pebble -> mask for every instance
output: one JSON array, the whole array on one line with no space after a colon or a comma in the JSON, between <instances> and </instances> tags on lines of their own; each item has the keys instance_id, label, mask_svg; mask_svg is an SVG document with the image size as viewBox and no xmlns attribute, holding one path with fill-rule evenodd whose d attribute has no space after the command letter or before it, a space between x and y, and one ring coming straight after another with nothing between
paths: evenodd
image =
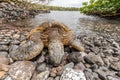
<instances>
[{"instance_id":1,"label":"pebble","mask_svg":"<svg viewBox=\"0 0 120 80\"><path fill-rule=\"evenodd\" d=\"M6 45L0 45L0 51L8 51L9 47Z\"/></svg>"},{"instance_id":2,"label":"pebble","mask_svg":"<svg viewBox=\"0 0 120 80\"><path fill-rule=\"evenodd\" d=\"M112 62L110 66L110 68L114 69L112 70L120 71L120 61L116 62Z\"/></svg>"},{"instance_id":3,"label":"pebble","mask_svg":"<svg viewBox=\"0 0 120 80\"><path fill-rule=\"evenodd\" d=\"M37 70L38 72L42 72L46 70L46 63L41 63L37 65Z\"/></svg>"},{"instance_id":4,"label":"pebble","mask_svg":"<svg viewBox=\"0 0 120 80\"><path fill-rule=\"evenodd\" d=\"M64 64L64 69L69 68L73 68L74 67L74 63L72 62L69 63L65 65Z\"/></svg>"},{"instance_id":5,"label":"pebble","mask_svg":"<svg viewBox=\"0 0 120 80\"><path fill-rule=\"evenodd\" d=\"M10 63L10 60L7 56L3 55L0 54L0 65L5 64L6 64L6 65Z\"/></svg>"},{"instance_id":6,"label":"pebble","mask_svg":"<svg viewBox=\"0 0 120 80\"><path fill-rule=\"evenodd\" d=\"M85 61L88 63L92 64L96 64L100 66L103 66L104 64L103 60L102 59L99 55L92 54L88 54L88 55L84 57Z\"/></svg>"}]
</instances>

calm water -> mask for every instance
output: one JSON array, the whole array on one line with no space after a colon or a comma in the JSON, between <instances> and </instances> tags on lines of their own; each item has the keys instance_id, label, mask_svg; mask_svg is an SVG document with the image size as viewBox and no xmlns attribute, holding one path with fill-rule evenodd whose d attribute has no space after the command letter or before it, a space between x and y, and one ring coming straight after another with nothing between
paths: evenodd
<instances>
[{"instance_id":1,"label":"calm water","mask_svg":"<svg viewBox=\"0 0 120 80\"><path fill-rule=\"evenodd\" d=\"M43 14L36 15L35 18L34 18L29 21L28 20L29 26L33 28L38 26L43 22L50 20L55 20L61 22L65 24L69 27L77 33L75 34L87 34L94 33L93 29L94 30L98 30L101 31L99 30L115 31L114 29L116 29L116 31L120 32L120 19L113 20L109 19L109 20L106 19L93 16L89 16L81 14L79 11L51 11L51 13Z\"/></svg>"}]
</instances>

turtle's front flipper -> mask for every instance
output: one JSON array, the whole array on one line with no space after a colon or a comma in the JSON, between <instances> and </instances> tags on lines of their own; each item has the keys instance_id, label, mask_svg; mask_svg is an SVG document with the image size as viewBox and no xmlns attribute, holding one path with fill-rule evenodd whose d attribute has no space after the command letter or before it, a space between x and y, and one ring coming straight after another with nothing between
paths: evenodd
<instances>
[{"instance_id":1,"label":"turtle's front flipper","mask_svg":"<svg viewBox=\"0 0 120 80\"><path fill-rule=\"evenodd\" d=\"M10 57L14 59L15 60L28 60L32 59L38 55L40 54L44 47L44 45L42 41L39 37L40 36L36 37L38 35L34 34L32 38L32 40L26 40L23 44L22 42L19 46L15 45L11 45L9 51Z\"/></svg>"},{"instance_id":2,"label":"turtle's front flipper","mask_svg":"<svg viewBox=\"0 0 120 80\"><path fill-rule=\"evenodd\" d=\"M77 39L76 39L72 41L71 40L70 44L72 47L82 52L83 50L84 52L84 49L81 45L80 41Z\"/></svg>"}]
</instances>

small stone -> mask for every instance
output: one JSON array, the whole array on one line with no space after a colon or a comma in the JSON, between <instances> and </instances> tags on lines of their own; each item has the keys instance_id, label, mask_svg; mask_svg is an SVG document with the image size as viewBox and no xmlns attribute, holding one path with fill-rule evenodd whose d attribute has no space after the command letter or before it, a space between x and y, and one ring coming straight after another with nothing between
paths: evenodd
<instances>
[{"instance_id":1,"label":"small stone","mask_svg":"<svg viewBox=\"0 0 120 80\"><path fill-rule=\"evenodd\" d=\"M86 80L94 80L98 79L98 74L93 72L89 69L85 69L84 71L86 78Z\"/></svg>"},{"instance_id":2,"label":"small stone","mask_svg":"<svg viewBox=\"0 0 120 80\"><path fill-rule=\"evenodd\" d=\"M42 55L37 59L37 63L41 63L45 61L45 57L46 56Z\"/></svg>"},{"instance_id":3,"label":"small stone","mask_svg":"<svg viewBox=\"0 0 120 80\"><path fill-rule=\"evenodd\" d=\"M113 41L112 44L112 46L116 48L120 48L119 44L117 42Z\"/></svg>"},{"instance_id":4,"label":"small stone","mask_svg":"<svg viewBox=\"0 0 120 80\"><path fill-rule=\"evenodd\" d=\"M120 71L120 61L116 62L112 62L110 66L110 68L114 69L112 70Z\"/></svg>"},{"instance_id":5,"label":"small stone","mask_svg":"<svg viewBox=\"0 0 120 80\"><path fill-rule=\"evenodd\" d=\"M8 46L6 45L0 45L0 51L8 51Z\"/></svg>"},{"instance_id":6,"label":"small stone","mask_svg":"<svg viewBox=\"0 0 120 80\"><path fill-rule=\"evenodd\" d=\"M103 52L105 55L106 56L110 56L115 52L111 49L106 49L108 50L104 50Z\"/></svg>"},{"instance_id":7,"label":"small stone","mask_svg":"<svg viewBox=\"0 0 120 80\"><path fill-rule=\"evenodd\" d=\"M9 64L10 63L10 59L4 55L1 55L0 53L0 65L5 64Z\"/></svg>"},{"instance_id":8,"label":"small stone","mask_svg":"<svg viewBox=\"0 0 120 80\"><path fill-rule=\"evenodd\" d=\"M75 68L73 69L78 69L84 71L85 69L85 68L84 64L80 62L81 63L79 63L73 67Z\"/></svg>"},{"instance_id":9,"label":"small stone","mask_svg":"<svg viewBox=\"0 0 120 80\"><path fill-rule=\"evenodd\" d=\"M60 77L58 76L53 80L60 80Z\"/></svg>"},{"instance_id":10,"label":"small stone","mask_svg":"<svg viewBox=\"0 0 120 80\"><path fill-rule=\"evenodd\" d=\"M11 44L16 45L20 44L20 41L19 40L15 40L11 42Z\"/></svg>"},{"instance_id":11,"label":"small stone","mask_svg":"<svg viewBox=\"0 0 120 80\"><path fill-rule=\"evenodd\" d=\"M77 63L78 63L83 60L82 55L80 52L74 52L70 54L69 54L67 58L68 62L72 62L76 64Z\"/></svg>"},{"instance_id":12,"label":"small stone","mask_svg":"<svg viewBox=\"0 0 120 80\"><path fill-rule=\"evenodd\" d=\"M120 70L118 73L115 74L120 77Z\"/></svg>"},{"instance_id":13,"label":"small stone","mask_svg":"<svg viewBox=\"0 0 120 80\"><path fill-rule=\"evenodd\" d=\"M99 47L94 47L90 48L92 52L94 52L96 54L100 53L99 52Z\"/></svg>"},{"instance_id":14,"label":"small stone","mask_svg":"<svg viewBox=\"0 0 120 80\"><path fill-rule=\"evenodd\" d=\"M11 41L0 41L0 45L8 45L10 42Z\"/></svg>"},{"instance_id":15,"label":"small stone","mask_svg":"<svg viewBox=\"0 0 120 80\"><path fill-rule=\"evenodd\" d=\"M57 74L55 75L60 76L61 76L64 70L62 66L59 66L56 68Z\"/></svg>"},{"instance_id":16,"label":"small stone","mask_svg":"<svg viewBox=\"0 0 120 80\"><path fill-rule=\"evenodd\" d=\"M30 80L31 77L35 69L35 64L29 61L18 61L14 63L11 65L9 72L9 75L15 80Z\"/></svg>"},{"instance_id":17,"label":"small stone","mask_svg":"<svg viewBox=\"0 0 120 80\"><path fill-rule=\"evenodd\" d=\"M5 64L1 64L0 67L0 71L6 71L6 73L9 69L9 66Z\"/></svg>"},{"instance_id":18,"label":"small stone","mask_svg":"<svg viewBox=\"0 0 120 80\"><path fill-rule=\"evenodd\" d=\"M9 76L8 76L3 80L14 80Z\"/></svg>"},{"instance_id":19,"label":"small stone","mask_svg":"<svg viewBox=\"0 0 120 80\"><path fill-rule=\"evenodd\" d=\"M80 70L75 70L68 68L66 68L61 77L60 80L86 80L84 73Z\"/></svg>"},{"instance_id":20,"label":"small stone","mask_svg":"<svg viewBox=\"0 0 120 80\"><path fill-rule=\"evenodd\" d=\"M106 80L108 75L114 75L114 73L109 71L106 67L100 67L99 69L95 71L97 74L98 72L98 74L100 78L100 79L105 80Z\"/></svg>"},{"instance_id":21,"label":"small stone","mask_svg":"<svg viewBox=\"0 0 120 80\"><path fill-rule=\"evenodd\" d=\"M100 66L103 66L104 64L103 60L102 59L99 55L92 54L88 54L88 55L84 57L85 61L88 63L92 64L96 64Z\"/></svg>"},{"instance_id":22,"label":"small stone","mask_svg":"<svg viewBox=\"0 0 120 80\"><path fill-rule=\"evenodd\" d=\"M64 66L64 69L69 68L73 68L74 67L74 63L72 62L69 63Z\"/></svg>"},{"instance_id":23,"label":"small stone","mask_svg":"<svg viewBox=\"0 0 120 80\"><path fill-rule=\"evenodd\" d=\"M120 78L115 77L111 76L107 76L107 80L120 80Z\"/></svg>"},{"instance_id":24,"label":"small stone","mask_svg":"<svg viewBox=\"0 0 120 80\"><path fill-rule=\"evenodd\" d=\"M8 52L4 51L0 51L0 55L7 57L8 57Z\"/></svg>"},{"instance_id":25,"label":"small stone","mask_svg":"<svg viewBox=\"0 0 120 80\"><path fill-rule=\"evenodd\" d=\"M6 71L0 71L0 79L2 79L6 77L7 73Z\"/></svg>"},{"instance_id":26,"label":"small stone","mask_svg":"<svg viewBox=\"0 0 120 80\"><path fill-rule=\"evenodd\" d=\"M20 37L20 35L18 34L14 34L12 38L16 40L18 40Z\"/></svg>"},{"instance_id":27,"label":"small stone","mask_svg":"<svg viewBox=\"0 0 120 80\"><path fill-rule=\"evenodd\" d=\"M49 71L46 71L42 72L36 75L32 80L47 80L48 77L50 72Z\"/></svg>"},{"instance_id":28,"label":"small stone","mask_svg":"<svg viewBox=\"0 0 120 80\"><path fill-rule=\"evenodd\" d=\"M56 68L52 68L50 72L50 76L52 77L56 77L57 73Z\"/></svg>"},{"instance_id":29,"label":"small stone","mask_svg":"<svg viewBox=\"0 0 120 80\"><path fill-rule=\"evenodd\" d=\"M38 72L42 72L46 70L46 63L42 63L37 65L37 70Z\"/></svg>"},{"instance_id":30,"label":"small stone","mask_svg":"<svg viewBox=\"0 0 120 80\"><path fill-rule=\"evenodd\" d=\"M52 77L50 77L46 80L54 80L54 78Z\"/></svg>"}]
</instances>

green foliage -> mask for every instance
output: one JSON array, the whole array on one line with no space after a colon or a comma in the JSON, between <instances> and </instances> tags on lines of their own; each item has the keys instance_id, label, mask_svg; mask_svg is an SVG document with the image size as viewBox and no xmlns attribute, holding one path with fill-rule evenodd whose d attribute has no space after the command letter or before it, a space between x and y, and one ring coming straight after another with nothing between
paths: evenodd
<instances>
[{"instance_id":1,"label":"green foliage","mask_svg":"<svg viewBox=\"0 0 120 80\"><path fill-rule=\"evenodd\" d=\"M54 6L49 6L37 4L33 4L29 5L30 6L26 9L30 10L30 9L43 10L53 10L66 11L79 11L79 8L69 7L71 8L66 7L62 7Z\"/></svg>"},{"instance_id":2,"label":"green foliage","mask_svg":"<svg viewBox=\"0 0 120 80\"><path fill-rule=\"evenodd\" d=\"M120 0L97 0L93 1L95 0L90 0L90 1L89 5L85 5L84 7L80 8L80 10L82 13L95 15L106 16L115 16L120 15Z\"/></svg>"}]
</instances>

